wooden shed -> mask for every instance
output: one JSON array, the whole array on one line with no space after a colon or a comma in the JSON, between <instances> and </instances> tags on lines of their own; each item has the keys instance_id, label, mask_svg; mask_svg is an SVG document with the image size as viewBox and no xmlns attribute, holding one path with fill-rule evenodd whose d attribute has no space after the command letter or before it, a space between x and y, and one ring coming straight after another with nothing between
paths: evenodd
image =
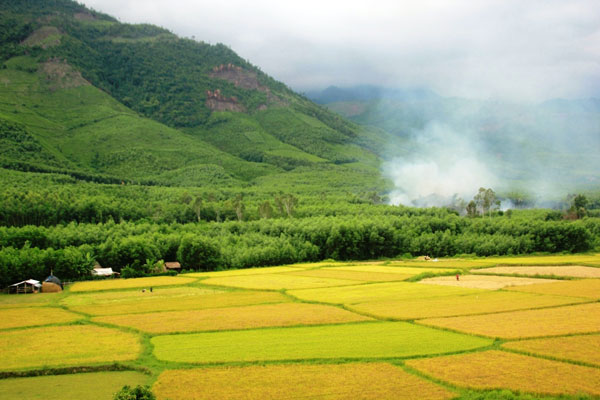
<instances>
[{"instance_id":1,"label":"wooden shed","mask_svg":"<svg viewBox=\"0 0 600 400\"><path fill-rule=\"evenodd\" d=\"M178 272L182 271L181 270L181 266L179 262L165 262L165 269L168 271L172 270Z\"/></svg>"},{"instance_id":2,"label":"wooden shed","mask_svg":"<svg viewBox=\"0 0 600 400\"><path fill-rule=\"evenodd\" d=\"M40 290L42 285L39 281L32 279L27 280L16 283L9 286L9 293L18 293L16 294L25 293L36 293Z\"/></svg>"}]
</instances>

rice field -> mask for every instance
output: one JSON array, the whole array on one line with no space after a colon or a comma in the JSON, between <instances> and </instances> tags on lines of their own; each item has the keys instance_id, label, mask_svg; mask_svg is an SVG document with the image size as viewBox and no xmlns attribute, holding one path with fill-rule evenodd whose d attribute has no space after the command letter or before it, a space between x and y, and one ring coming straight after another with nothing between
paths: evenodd
<instances>
[{"instance_id":1,"label":"rice field","mask_svg":"<svg viewBox=\"0 0 600 400\"><path fill-rule=\"evenodd\" d=\"M183 277L160 276L156 277L152 277L132 279L115 279L77 282L72 285L69 292L78 292L95 291L121 289L138 288L147 288L159 286L178 285L186 284L196 281L196 278Z\"/></svg>"},{"instance_id":2,"label":"rice field","mask_svg":"<svg viewBox=\"0 0 600 400\"><path fill-rule=\"evenodd\" d=\"M53 307L32 307L28 308L22 307L21 308L3 309L0 313L1 317L0 320L0 329L15 328L64 323L72 322L82 318L80 315L66 311L62 309Z\"/></svg>"},{"instance_id":3,"label":"rice field","mask_svg":"<svg viewBox=\"0 0 600 400\"><path fill-rule=\"evenodd\" d=\"M299 299L307 301L312 301L336 304L352 304L368 302L419 299L444 296L473 294L477 294L484 291L475 289L434 285L423 285L415 283L403 282L396 282L392 283L377 283L365 285L356 285L340 287L311 289L303 290L292 290L288 291L289 294Z\"/></svg>"},{"instance_id":4,"label":"rice field","mask_svg":"<svg viewBox=\"0 0 600 400\"><path fill-rule=\"evenodd\" d=\"M19 369L62 366L85 365L96 363L109 363L136 359L141 351L140 341L137 335L116 330L92 325L70 325L66 326L53 326L0 332L0 348L2 348L2 363L0 363L0 370L6 371Z\"/></svg>"},{"instance_id":5,"label":"rice field","mask_svg":"<svg viewBox=\"0 0 600 400\"><path fill-rule=\"evenodd\" d=\"M147 314L136 314L100 317L92 319L95 321L129 327L151 333L162 333L231 330L270 327L327 324L335 324L370 320L371 319L336 307L315 304L293 303L275 304L201 310L178 311Z\"/></svg>"},{"instance_id":6,"label":"rice field","mask_svg":"<svg viewBox=\"0 0 600 400\"><path fill-rule=\"evenodd\" d=\"M518 392L513 399L586 398L600 397L600 279L595 275L600 269L600 255L575 255L418 260L342 262L329 261L264 268L186 274L182 276L79 282L56 294L0 295L0 398L57 398L108 399L123 385L152 384L159 400L218 398L227 399L312 398L335 399L490 399L504 396L506 389ZM55 373L49 368L62 368L64 375L1 379L6 373ZM76 372L86 368L143 368L149 375L133 372ZM412 283L410 278L423 274L444 275ZM546 280L538 277L555 275L578 279Z\"/></svg>"},{"instance_id":7,"label":"rice field","mask_svg":"<svg viewBox=\"0 0 600 400\"><path fill-rule=\"evenodd\" d=\"M479 314L526 309L530 309L579 303L587 301L585 299L570 297L532 294L528 293L497 291L490 291L476 294L398 300L360 303L348 307L353 310L380 318L389 318L403 320L409 320L425 318Z\"/></svg>"},{"instance_id":8,"label":"rice field","mask_svg":"<svg viewBox=\"0 0 600 400\"><path fill-rule=\"evenodd\" d=\"M162 373L153 387L158 399L182 400L197 399L222 399L226 400L249 399L331 399L349 399L376 400L383 399L416 400L420 399L441 400L453 398L456 394L440 386L410 374L395 366L385 363L351 363L349 364L317 365L305 364L193 369L179 370L168 370Z\"/></svg>"},{"instance_id":9,"label":"rice field","mask_svg":"<svg viewBox=\"0 0 600 400\"><path fill-rule=\"evenodd\" d=\"M538 339L533 339L504 343L503 347L509 349L561 359L586 363L600 366L600 335L583 335L581 336L572 336Z\"/></svg>"},{"instance_id":10,"label":"rice field","mask_svg":"<svg viewBox=\"0 0 600 400\"><path fill-rule=\"evenodd\" d=\"M237 291L228 291L191 287L181 287L179 288L157 289L152 292L129 291L125 292L101 292L67 297L62 303L73 310L97 316L184 310L192 310L216 308L286 302L291 300L279 292Z\"/></svg>"},{"instance_id":11,"label":"rice field","mask_svg":"<svg viewBox=\"0 0 600 400\"><path fill-rule=\"evenodd\" d=\"M467 354L412 360L406 361L407 365L434 377L458 386L480 389L494 389L507 388L512 390L554 395L587 393L593 395L600 395L600 369L570 364L500 351L486 351Z\"/></svg>"},{"instance_id":12,"label":"rice field","mask_svg":"<svg viewBox=\"0 0 600 400\"><path fill-rule=\"evenodd\" d=\"M425 284L451 286L468 288L496 290L511 286L516 286L555 282L554 280L548 279L529 278L488 275L459 275L459 280L454 276L445 276L429 278L421 280L420 283Z\"/></svg>"},{"instance_id":13,"label":"rice field","mask_svg":"<svg viewBox=\"0 0 600 400\"><path fill-rule=\"evenodd\" d=\"M401 281L414 275L408 274L402 274L382 272L374 272L355 270L342 270L338 268L324 268L322 269L316 269L292 272L288 273L290 275L307 276L311 277L328 278L357 281L362 282L378 282Z\"/></svg>"},{"instance_id":14,"label":"rice field","mask_svg":"<svg viewBox=\"0 0 600 400\"><path fill-rule=\"evenodd\" d=\"M115 393L125 385L135 386L149 384L150 376L141 373L132 371L125 371L121 372L104 372L46 376L22 378L0 379L0 399L54 400L75 399L82 400L112 400Z\"/></svg>"},{"instance_id":15,"label":"rice field","mask_svg":"<svg viewBox=\"0 0 600 400\"><path fill-rule=\"evenodd\" d=\"M425 325L451 329L463 332L492 337L511 339L586 333L600 332L600 303L590 303L577 305L533 310L528 310L482 315L424 319L417 322Z\"/></svg>"},{"instance_id":16,"label":"rice field","mask_svg":"<svg viewBox=\"0 0 600 400\"><path fill-rule=\"evenodd\" d=\"M591 299L600 299L600 279L586 279L580 280L561 281L552 283L540 284L510 288L507 289L524 292L543 294L548 294L579 297L583 297Z\"/></svg>"},{"instance_id":17,"label":"rice field","mask_svg":"<svg viewBox=\"0 0 600 400\"><path fill-rule=\"evenodd\" d=\"M480 269L473 271L474 273L481 274L511 274L529 276L534 276L538 275L545 276L570 277L587 278L600 278L600 268L596 267L576 266L506 266L504 267L496 267Z\"/></svg>"},{"instance_id":18,"label":"rice field","mask_svg":"<svg viewBox=\"0 0 600 400\"><path fill-rule=\"evenodd\" d=\"M391 358L455 352L487 346L491 344L491 340L462 334L447 332L402 322L367 322L354 324L305 327L277 328L261 330L234 331L158 336L153 337L154 354L159 360L179 362L198 363L253 362L258 361L291 360L375 358Z\"/></svg>"},{"instance_id":19,"label":"rice field","mask_svg":"<svg viewBox=\"0 0 600 400\"><path fill-rule=\"evenodd\" d=\"M216 278L209 278L202 281L203 284L238 288L264 290L273 290L296 289L352 285L356 284L356 281L350 280L323 278L319 277L297 276L282 274L258 274L260 275L222 277Z\"/></svg>"}]
</instances>

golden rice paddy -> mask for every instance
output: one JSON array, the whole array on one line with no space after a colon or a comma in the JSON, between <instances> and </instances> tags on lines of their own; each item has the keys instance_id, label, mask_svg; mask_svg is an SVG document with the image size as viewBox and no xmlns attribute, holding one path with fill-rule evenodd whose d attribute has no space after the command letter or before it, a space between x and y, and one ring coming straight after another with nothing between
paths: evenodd
<instances>
[{"instance_id":1,"label":"golden rice paddy","mask_svg":"<svg viewBox=\"0 0 600 400\"><path fill-rule=\"evenodd\" d=\"M238 288L266 290L298 289L307 288L328 287L348 285L354 285L357 281L316 277L300 276L296 276L285 274L262 274L262 275L222 277L216 278L209 278L202 281L204 284Z\"/></svg>"},{"instance_id":2,"label":"golden rice paddy","mask_svg":"<svg viewBox=\"0 0 600 400\"><path fill-rule=\"evenodd\" d=\"M467 354L411 360L407 361L406 364L424 373L459 386L480 389L494 389L505 388L518 391L556 395L586 393L594 395L600 395L600 369L570 364L500 351L486 351Z\"/></svg>"},{"instance_id":3,"label":"golden rice paddy","mask_svg":"<svg viewBox=\"0 0 600 400\"><path fill-rule=\"evenodd\" d=\"M72 285L69 291L73 292L98 291L105 290L137 288L147 288L159 286L176 285L181 285L190 283L196 281L196 278L183 277L159 276L157 277L153 277L130 279L114 279L91 281L87 281L77 282Z\"/></svg>"},{"instance_id":4,"label":"golden rice paddy","mask_svg":"<svg viewBox=\"0 0 600 400\"><path fill-rule=\"evenodd\" d=\"M491 257L484 260L489 261L497 265L536 265L540 266L549 265L573 265L577 264L598 265L600 266L600 254L569 254L565 255L533 256L498 257Z\"/></svg>"},{"instance_id":5,"label":"golden rice paddy","mask_svg":"<svg viewBox=\"0 0 600 400\"><path fill-rule=\"evenodd\" d=\"M407 399L419 399L440 400L453 398L457 395L440 386L412 375L395 366L385 363L353 363L351 364L319 365L281 365L173 370L168 370L162 373L153 387L158 399L182 400L197 399L222 399L227 400L250 399L302 399L313 398L334 400L341 399Z\"/></svg>"},{"instance_id":6,"label":"golden rice paddy","mask_svg":"<svg viewBox=\"0 0 600 400\"><path fill-rule=\"evenodd\" d=\"M409 320L423 318L478 314L517 310L538 308L579 303L587 300L572 297L541 295L526 293L497 291L487 291L482 293L475 294L399 300L361 303L349 306L350 310L354 310L381 318L390 318L404 320ZM520 296L513 296L518 293Z\"/></svg>"},{"instance_id":7,"label":"golden rice paddy","mask_svg":"<svg viewBox=\"0 0 600 400\"><path fill-rule=\"evenodd\" d=\"M511 349L539 355L548 356L555 358L574 361L583 362L600 366L600 335L584 335L580 336L572 336L538 339L533 339L504 343L503 347Z\"/></svg>"},{"instance_id":8,"label":"golden rice paddy","mask_svg":"<svg viewBox=\"0 0 600 400\"><path fill-rule=\"evenodd\" d=\"M589 278L600 278L600 268L595 267L577 266L507 266L503 267L496 267L480 269L471 272L479 274L512 274L530 276L540 275L545 276L570 277Z\"/></svg>"},{"instance_id":9,"label":"golden rice paddy","mask_svg":"<svg viewBox=\"0 0 600 400\"><path fill-rule=\"evenodd\" d=\"M24 327L65 323L72 322L82 318L82 316L64 310L59 308L49 307L32 307L28 308L20 307L22 308L5 309L0 310L0 329Z\"/></svg>"},{"instance_id":10,"label":"golden rice paddy","mask_svg":"<svg viewBox=\"0 0 600 400\"><path fill-rule=\"evenodd\" d=\"M120 372L103 372L44 376L4 379L0 379L0 399L54 400L75 399L80 400L112 400L116 392L126 385L132 386L148 384L149 376L138 372L128 371Z\"/></svg>"},{"instance_id":11,"label":"golden rice paddy","mask_svg":"<svg viewBox=\"0 0 600 400\"><path fill-rule=\"evenodd\" d=\"M452 329L458 331L493 337L497 337L510 339L583 333L600 332L600 302L544 309L518 311L494 314L425 319L417 322L425 325Z\"/></svg>"},{"instance_id":12,"label":"golden rice paddy","mask_svg":"<svg viewBox=\"0 0 600 400\"><path fill-rule=\"evenodd\" d=\"M425 284L439 285L460 287L495 290L511 286L526 285L541 283L555 282L554 280L546 279L529 278L488 275L460 275L458 281L455 276L445 276L429 278L421 280L420 283Z\"/></svg>"},{"instance_id":13,"label":"golden rice paddy","mask_svg":"<svg viewBox=\"0 0 600 400\"><path fill-rule=\"evenodd\" d=\"M322 269L317 269L291 272L287 274L291 275L306 276L325 278L329 278L358 281L363 282L376 282L399 281L409 278L413 275L409 274L402 274L379 272L371 272L356 270L355 271L341 270L337 268L326 268Z\"/></svg>"},{"instance_id":14,"label":"golden rice paddy","mask_svg":"<svg viewBox=\"0 0 600 400\"><path fill-rule=\"evenodd\" d=\"M497 263L492 259L487 259L484 258L480 259L440 259L436 261L431 260L427 261L423 260L412 260L408 261L398 260L387 262L386 265L395 266L406 267L429 268L438 268L461 269L494 265Z\"/></svg>"},{"instance_id":15,"label":"golden rice paddy","mask_svg":"<svg viewBox=\"0 0 600 400\"><path fill-rule=\"evenodd\" d=\"M74 296L65 299L64 304L73 310L93 315L112 315L184 310L203 309L286 302L289 298L280 293L272 292L244 291L225 291L209 289L186 287L165 289L166 294L157 289L152 292L147 291L143 293L139 291L119 292L103 292ZM86 299L78 299L84 295Z\"/></svg>"},{"instance_id":16,"label":"golden rice paddy","mask_svg":"<svg viewBox=\"0 0 600 400\"><path fill-rule=\"evenodd\" d=\"M582 280L578 280L562 281L550 283L516 287L507 289L510 290L534 293L559 295L579 297L583 297L591 299L600 299L600 279L586 279Z\"/></svg>"},{"instance_id":17,"label":"golden rice paddy","mask_svg":"<svg viewBox=\"0 0 600 400\"><path fill-rule=\"evenodd\" d=\"M286 272L297 271L301 268L297 268L285 266L278 267L256 268L241 269L207 272L198 272L182 274L179 276L186 277L202 278L211 277L217 277L240 276L268 274Z\"/></svg>"},{"instance_id":18,"label":"golden rice paddy","mask_svg":"<svg viewBox=\"0 0 600 400\"><path fill-rule=\"evenodd\" d=\"M445 296L467 294L475 294L483 292L482 290L455 287L432 285L422 285L414 283L402 282L395 282L391 283L378 283L363 285L357 285L340 287L299 290L292 290L287 293L302 300L338 304L352 304L377 301L393 301Z\"/></svg>"},{"instance_id":19,"label":"golden rice paddy","mask_svg":"<svg viewBox=\"0 0 600 400\"><path fill-rule=\"evenodd\" d=\"M107 328L89 325L70 325L68 326L53 326L0 332L0 348L2 348L2 363L0 363L0 370L10 370L39 367L56 366L87 365L91 363L114 362L137 359L141 349L139 337L133 334Z\"/></svg>"},{"instance_id":20,"label":"golden rice paddy","mask_svg":"<svg viewBox=\"0 0 600 400\"><path fill-rule=\"evenodd\" d=\"M371 319L336 307L322 305L299 303L283 303L230 308L224 308L204 310L195 310L112 316L94 318L95 321L129 327L151 333L164 333L243 329L266 327L327 324L332 324L363 321Z\"/></svg>"},{"instance_id":21,"label":"golden rice paddy","mask_svg":"<svg viewBox=\"0 0 600 400\"><path fill-rule=\"evenodd\" d=\"M431 268L424 267L420 268L414 267L394 266L372 265L353 265L347 266L329 268L327 270L353 271L368 272L375 272L393 274L398 274L412 276L427 273L447 273L455 271L457 269Z\"/></svg>"}]
</instances>

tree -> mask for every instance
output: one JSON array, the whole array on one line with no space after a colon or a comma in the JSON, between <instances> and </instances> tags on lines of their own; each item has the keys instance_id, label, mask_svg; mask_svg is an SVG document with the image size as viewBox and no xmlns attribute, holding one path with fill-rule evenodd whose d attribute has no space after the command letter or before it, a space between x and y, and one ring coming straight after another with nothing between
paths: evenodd
<instances>
[{"instance_id":1,"label":"tree","mask_svg":"<svg viewBox=\"0 0 600 400\"><path fill-rule=\"evenodd\" d=\"M258 211L261 218L263 218L267 219L271 218L273 213L273 209L269 201L267 200L260 204L259 207Z\"/></svg>"},{"instance_id":2,"label":"tree","mask_svg":"<svg viewBox=\"0 0 600 400\"><path fill-rule=\"evenodd\" d=\"M298 203L298 199L291 194L282 194L275 197L275 203L279 210L282 215L284 210L288 217L292 217L294 210Z\"/></svg>"},{"instance_id":3,"label":"tree","mask_svg":"<svg viewBox=\"0 0 600 400\"><path fill-rule=\"evenodd\" d=\"M196 195L196 196L193 201L192 206L193 209L196 215L198 222L202 221L201 220L202 203L202 199L200 195Z\"/></svg>"},{"instance_id":4,"label":"tree","mask_svg":"<svg viewBox=\"0 0 600 400\"><path fill-rule=\"evenodd\" d=\"M579 219L584 217L587 213L587 212L586 208L588 204L588 200L585 195L579 194L572 198L570 209L571 213L575 214Z\"/></svg>"},{"instance_id":5,"label":"tree","mask_svg":"<svg viewBox=\"0 0 600 400\"><path fill-rule=\"evenodd\" d=\"M243 198L242 194L238 194L232 202L232 205L235 211L238 221L242 221L244 216L245 206L243 202Z\"/></svg>"},{"instance_id":6,"label":"tree","mask_svg":"<svg viewBox=\"0 0 600 400\"><path fill-rule=\"evenodd\" d=\"M474 200L472 200L467 204L466 208L467 216L471 218L473 218L477 216L478 214L477 210L477 206Z\"/></svg>"},{"instance_id":7,"label":"tree","mask_svg":"<svg viewBox=\"0 0 600 400\"><path fill-rule=\"evenodd\" d=\"M490 188L486 189L481 187L476 195L475 194L474 200L477 207L481 210L483 215L489 212L489 216L491 217L491 211L495 208L499 208L500 204L499 200L496 199L496 195L494 191Z\"/></svg>"}]
</instances>

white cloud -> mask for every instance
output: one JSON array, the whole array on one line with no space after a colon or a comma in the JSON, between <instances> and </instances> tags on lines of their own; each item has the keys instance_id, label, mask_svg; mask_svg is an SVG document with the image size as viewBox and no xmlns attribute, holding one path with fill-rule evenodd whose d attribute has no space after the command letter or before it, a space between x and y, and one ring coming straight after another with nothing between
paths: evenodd
<instances>
[{"instance_id":1,"label":"white cloud","mask_svg":"<svg viewBox=\"0 0 600 400\"><path fill-rule=\"evenodd\" d=\"M394 86L426 86L447 95L518 98L532 100L553 97L584 97L598 94L600 90L600 4L595 0L529 0L444 1L428 0L319 1L229 0L224 2L183 0L83 0L84 4L117 17L123 22L157 24L184 36L192 36L210 43L222 42L276 78L295 88L306 89L334 84L347 85L367 83Z\"/></svg>"}]
</instances>

